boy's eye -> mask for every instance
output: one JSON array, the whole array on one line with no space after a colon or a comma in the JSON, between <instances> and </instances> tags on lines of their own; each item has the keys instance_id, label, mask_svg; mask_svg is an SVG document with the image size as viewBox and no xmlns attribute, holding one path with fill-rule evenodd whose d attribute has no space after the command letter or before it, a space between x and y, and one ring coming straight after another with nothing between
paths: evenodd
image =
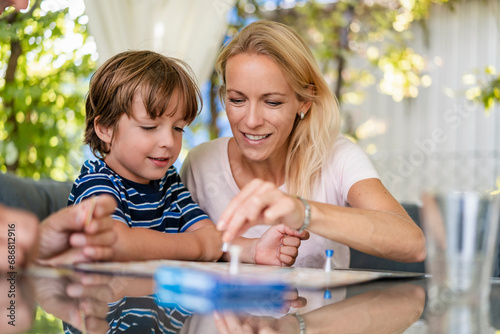
<instances>
[{"instance_id":1,"label":"boy's eye","mask_svg":"<svg viewBox=\"0 0 500 334\"><path fill-rule=\"evenodd\" d=\"M185 132L183 128L179 127L175 127L173 128L174 130L175 131L183 133Z\"/></svg>"},{"instance_id":2,"label":"boy's eye","mask_svg":"<svg viewBox=\"0 0 500 334\"><path fill-rule=\"evenodd\" d=\"M151 131L157 128L155 127L157 126L141 126L141 129L145 131Z\"/></svg>"}]
</instances>

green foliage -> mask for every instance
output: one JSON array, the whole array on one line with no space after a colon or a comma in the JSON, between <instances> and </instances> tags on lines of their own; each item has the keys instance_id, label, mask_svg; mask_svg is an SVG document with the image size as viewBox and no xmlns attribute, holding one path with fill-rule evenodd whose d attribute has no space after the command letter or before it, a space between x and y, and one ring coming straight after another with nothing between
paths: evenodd
<instances>
[{"instance_id":1,"label":"green foliage","mask_svg":"<svg viewBox=\"0 0 500 334\"><path fill-rule=\"evenodd\" d=\"M473 75L466 75L463 79L466 84L470 84L473 86L466 91L466 97L479 103L482 104L487 112L495 106L495 103L500 103L500 74L497 74L495 70L492 66L485 67L484 73L477 76Z\"/></svg>"},{"instance_id":2,"label":"green foliage","mask_svg":"<svg viewBox=\"0 0 500 334\"><path fill-rule=\"evenodd\" d=\"M377 84L380 92L389 95L396 101L418 97L419 87L428 87L431 83L431 78L425 73L426 65L424 58L407 46L413 37L411 27L417 22L427 34L426 21L433 5L450 4L457 0L418 0L381 1L373 0L367 1L341 0L329 2L297 1L275 2L276 6L269 7L270 1L254 0L239 0L236 4L237 16L228 29L229 38L235 34L250 21L257 19L268 19L289 25L303 37L315 56L325 77L341 103L347 103L353 105L360 104L364 97L363 93L367 86ZM348 121L346 132L355 136L355 129L351 129ZM363 67L359 63L372 65ZM281 7L277 5L282 3L287 7ZM360 63L360 59L367 60Z\"/></svg>"},{"instance_id":3,"label":"green foliage","mask_svg":"<svg viewBox=\"0 0 500 334\"><path fill-rule=\"evenodd\" d=\"M314 1L303 2L303 6L298 4L291 8L277 8L271 12L262 10L258 0L242 0L238 2L242 15L251 15L284 23L292 27L301 34L311 48L323 71L341 102L358 103L362 100L362 89L376 82L372 68L360 69L350 63L353 59L364 58L381 71L379 86L381 92L392 96L396 101L417 96L419 87L427 83L428 79L421 80L425 73L425 60L407 46L412 37L411 28L413 24L418 23L426 30L426 20L429 16L432 4L441 4L449 1L443 0L435 0L365 1L341 0L330 3L321 3ZM251 8L257 8L254 12L248 14L249 3ZM358 95L358 100L352 97ZM347 100L343 97L347 93Z\"/></svg>"},{"instance_id":4,"label":"green foliage","mask_svg":"<svg viewBox=\"0 0 500 334\"><path fill-rule=\"evenodd\" d=\"M39 306L37 306L36 311L36 315L33 324L31 328L26 334L52 334L63 333L63 329L61 320L52 315L47 313Z\"/></svg>"},{"instance_id":5,"label":"green foliage","mask_svg":"<svg viewBox=\"0 0 500 334\"><path fill-rule=\"evenodd\" d=\"M33 1L29 12L23 13L8 11L0 16L0 82L0 170L4 172L8 170L22 176L28 176L36 179L47 177L62 181L74 178L77 172L75 166L79 167L84 117L84 95L87 89L88 78L94 70L96 65L90 52L84 52L89 49L87 27L79 22L81 17L71 17L67 8L56 11L43 11L42 0Z\"/></svg>"},{"instance_id":6,"label":"green foliage","mask_svg":"<svg viewBox=\"0 0 500 334\"><path fill-rule=\"evenodd\" d=\"M48 177L62 181L75 178L81 163L82 132L84 127L84 99L90 74L96 69L94 46L87 33L84 15L71 16L68 8L50 12L43 7L44 0L32 0L30 10L24 14L9 10L0 16L0 172L11 171L21 176L40 178ZM302 35L311 48L327 80L341 103L353 105L361 103L366 86L377 84L380 92L389 95L397 101L418 96L420 88L431 84L431 79L426 73L426 63L423 57L407 46L412 37L412 26L418 24L428 34L426 22L433 6L447 3L451 5L458 0L393 0L389 1L369 0L341 0L324 3L313 1L275 1L276 7L269 8L270 1L256 0L239 0L236 5L237 16L228 29L228 36L233 35L251 19L270 19L288 24ZM499 75L487 74L487 78L469 91L468 96L490 108L500 100ZM210 117L208 126L197 121L193 126L194 131L205 130L214 138L219 134L216 120L221 112L217 93L219 84L217 76L213 75L209 95ZM345 132L354 134L355 130L347 123ZM288 4L293 6L281 7L277 4Z\"/></svg>"}]
</instances>

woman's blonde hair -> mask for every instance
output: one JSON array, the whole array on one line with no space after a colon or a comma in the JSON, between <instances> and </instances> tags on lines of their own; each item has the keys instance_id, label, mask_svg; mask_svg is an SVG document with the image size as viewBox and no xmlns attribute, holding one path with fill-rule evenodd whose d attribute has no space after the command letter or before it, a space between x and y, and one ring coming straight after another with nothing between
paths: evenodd
<instances>
[{"instance_id":1,"label":"woman's blonde hair","mask_svg":"<svg viewBox=\"0 0 500 334\"><path fill-rule=\"evenodd\" d=\"M280 23L269 21L257 21L245 27L223 49L216 62L216 70L221 77L223 83L220 89L220 97L224 102L226 86L226 65L229 58L242 53L265 55L273 59L280 68L288 83L295 92L299 101L312 101L311 106L303 120L297 117L291 134L285 166L285 181L288 193L310 198L312 194L312 189L320 175L322 167L328 156L339 132L340 122L340 116L337 100L324 79L319 69L312 53L301 37L289 27Z\"/></svg>"}]
</instances>

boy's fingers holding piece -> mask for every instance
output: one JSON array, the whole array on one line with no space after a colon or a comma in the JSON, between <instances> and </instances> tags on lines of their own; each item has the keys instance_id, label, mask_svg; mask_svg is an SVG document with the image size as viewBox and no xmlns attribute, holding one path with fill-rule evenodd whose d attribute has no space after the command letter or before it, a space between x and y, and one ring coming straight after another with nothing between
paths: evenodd
<instances>
[{"instance_id":1,"label":"boy's fingers holding piece","mask_svg":"<svg viewBox=\"0 0 500 334\"><path fill-rule=\"evenodd\" d=\"M108 194L102 194L97 197L96 202L94 213L94 217L99 218L107 216L112 214L115 210L117 206L117 205L116 201L114 197Z\"/></svg>"},{"instance_id":2,"label":"boy's fingers holding piece","mask_svg":"<svg viewBox=\"0 0 500 334\"><path fill-rule=\"evenodd\" d=\"M111 247L97 246L86 246L83 250L84 255L90 259L98 261L96 260L102 261L111 260L113 256L114 252L112 248Z\"/></svg>"}]
</instances>

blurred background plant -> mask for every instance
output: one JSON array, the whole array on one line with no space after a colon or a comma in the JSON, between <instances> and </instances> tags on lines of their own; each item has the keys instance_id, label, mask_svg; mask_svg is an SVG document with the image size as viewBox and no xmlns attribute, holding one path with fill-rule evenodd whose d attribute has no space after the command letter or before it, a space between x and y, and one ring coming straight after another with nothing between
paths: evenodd
<instances>
[{"instance_id":1,"label":"blurred background plant","mask_svg":"<svg viewBox=\"0 0 500 334\"><path fill-rule=\"evenodd\" d=\"M463 75L462 80L465 84L473 86L466 91L466 97L470 100L472 100L484 105L486 112L489 112L495 105L495 103L500 103L500 74L498 74L493 66L487 66L482 73L471 74Z\"/></svg>"},{"instance_id":2,"label":"blurred background plant","mask_svg":"<svg viewBox=\"0 0 500 334\"><path fill-rule=\"evenodd\" d=\"M28 11L16 12L11 9L0 15L0 171L35 178L50 178L62 181L75 179L83 159L82 136L84 125L84 99L91 74L95 71L98 54L93 38L87 31L87 20L82 1L32 0ZM343 131L355 139L358 125L351 121L349 108L363 102L364 92L368 86L376 85L379 93L391 96L394 101L402 101L418 97L420 89L432 85L432 78L427 72L427 59L408 46L416 29L421 29L425 37L432 33L427 23L433 6L447 5L452 11L457 0L339 0L335 1L275 0L238 0L229 15L226 42L248 23L260 19L275 20L289 25L305 38L316 57L327 80L343 106ZM178 167L189 148L209 139L230 135L225 113L218 97L219 80L214 71L210 81L202 85L205 109L191 126L185 137L185 146ZM487 110L500 99L498 75L489 67L483 81L476 78L466 95L484 106Z\"/></svg>"},{"instance_id":3,"label":"blurred background plant","mask_svg":"<svg viewBox=\"0 0 500 334\"><path fill-rule=\"evenodd\" d=\"M330 1L300 1L288 0L280 1L238 0L229 22L228 39L235 35L242 27L255 20L266 19L284 23L294 28L306 41L311 48L326 78L341 104L358 105L364 100L363 90L368 86L376 84L380 93L389 95L396 101L418 97L419 87L428 87L432 82L430 77L425 73L426 65L424 58L407 46L413 37L411 27L417 24L424 30L425 34L429 33L427 22L432 6L445 4L452 6L453 0L425 0L421 1L407 0L379 0L357 1L348 0ZM356 131L349 119L349 113L344 109L344 132L355 138ZM218 83L215 74L212 78L212 86L210 98L211 105L216 106ZM210 122L211 138L216 138L218 134L217 122L212 118ZM360 68L353 60L364 58L373 66ZM376 79L377 71L381 73L381 79ZM220 110L211 115L219 115Z\"/></svg>"},{"instance_id":4,"label":"blurred background plant","mask_svg":"<svg viewBox=\"0 0 500 334\"><path fill-rule=\"evenodd\" d=\"M62 181L71 181L76 177L84 156L82 137L84 126L84 100L90 77L97 67L98 51L93 39L87 30L88 19L81 1L64 0L32 0L28 11L16 12L11 8L0 16L0 172L12 172L18 175L35 179L46 178ZM446 6L452 11L458 0L347 0L328 1L283 0L238 0L228 16L227 42L245 25L259 19L275 20L290 25L307 41L316 57L327 80L343 107L343 131L355 139L369 124L356 125L350 118L350 108L363 103L366 87L376 85L379 93L387 95L398 102L416 98L422 88L432 86L432 77L427 73L428 60L409 46L416 29L421 29L424 37L434 33L428 25L428 20L434 6ZM209 82L202 84L204 110L186 132L183 154L198 143L221 136L231 135L223 108L218 97L219 79L214 71ZM481 106L488 113L500 100L500 75L492 65L482 69L470 69L471 73L463 76L462 81L469 88L461 93ZM38 309L36 323L30 333L56 333L61 331L60 321Z\"/></svg>"},{"instance_id":5,"label":"blurred background plant","mask_svg":"<svg viewBox=\"0 0 500 334\"><path fill-rule=\"evenodd\" d=\"M84 117L84 97L88 83L88 78L95 69L95 45L86 30L86 18L83 14L83 9L70 6L71 2L61 3L39 0L32 0L29 10L24 12L16 12L11 9L0 15L0 171L14 172L19 175L32 177L36 179L47 178L63 181L73 178L81 164L81 142Z\"/></svg>"}]
</instances>

